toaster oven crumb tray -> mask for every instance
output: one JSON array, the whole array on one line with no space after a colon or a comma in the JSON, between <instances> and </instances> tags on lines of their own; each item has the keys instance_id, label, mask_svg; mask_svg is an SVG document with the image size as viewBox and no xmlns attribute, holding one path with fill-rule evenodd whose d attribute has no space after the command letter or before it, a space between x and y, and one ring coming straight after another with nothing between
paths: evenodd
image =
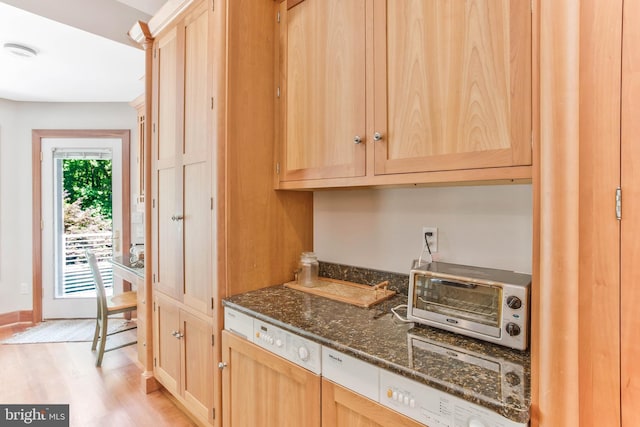
<instances>
[{"instance_id":1,"label":"toaster oven crumb tray","mask_svg":"<svg viewBox=\"0 0 640 427\"><path fill-rule=\"evenodd\" d=\"M360 284L334 279L319 277L316 283L313 287L307 287L300 285L294 281L285 283L284 286L290 288L335 300L366 308L370 307L395 295L396 291L386 289L388 282L383 282L379 284L372 286Z\"/></svg>"}]
</instances>

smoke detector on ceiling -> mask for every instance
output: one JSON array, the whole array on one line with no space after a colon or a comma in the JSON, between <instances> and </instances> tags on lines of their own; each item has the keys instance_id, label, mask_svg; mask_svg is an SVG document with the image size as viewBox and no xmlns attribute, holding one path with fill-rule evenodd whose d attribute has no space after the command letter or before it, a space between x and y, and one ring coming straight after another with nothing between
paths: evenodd
<instances>
[{"instance_id":1,"label":"smoke detector on ceiling","mask_svg":"<svg viewBox=\"0 0 640 427\"><path fill-rule=\"evenodd\" d=\"M3 47L8 51L14 55L26 58L32 58L37 56L38 52L34 49L30 47L21 44L15 43L4 43Z\"/></svg>"}]
</instances>

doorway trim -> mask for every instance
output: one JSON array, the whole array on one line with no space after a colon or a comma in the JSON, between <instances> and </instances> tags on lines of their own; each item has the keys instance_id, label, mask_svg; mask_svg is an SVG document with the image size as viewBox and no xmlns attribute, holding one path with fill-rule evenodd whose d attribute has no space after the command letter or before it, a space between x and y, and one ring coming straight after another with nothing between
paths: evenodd
<instances>
[{"instance_id":1,"label":"doorway trim","mask_svg":"<svg viewBox=\"0 0 640 427\"><path fill-rule=\"evenodd\" d=\"M121 140L122 154L122 230L121 234L123 251L130 246L130 212L131 208L130 193L130 130L90 130L76 129L72 130L58 129L33 129L32 134L32 173L33 177L32 188L32 268L33 322L38 323L42 321L42 297L43 293L42 280L42 181L41 149L43 138L92 138L96 139L109 138Z\"/></svg>"}]
</instances>

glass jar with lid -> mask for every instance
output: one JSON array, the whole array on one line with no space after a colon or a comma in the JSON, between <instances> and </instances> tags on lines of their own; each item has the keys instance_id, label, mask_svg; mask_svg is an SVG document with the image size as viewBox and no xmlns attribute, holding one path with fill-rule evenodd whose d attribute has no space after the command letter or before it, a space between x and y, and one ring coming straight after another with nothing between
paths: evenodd
<instances>
[{"instance_id":1,"label":"glass jar with lid","mask_svg":"<svg viewBox=\"0 0 640 427\"><path fill-rule=\"evenodd\" d=\"M300 257L299 266L297 274L297 284L307 287L313 287L316 283L318 279L319 267L319 263L316 254L313 252L303 252Z\"/></svg>"}]
</instances>

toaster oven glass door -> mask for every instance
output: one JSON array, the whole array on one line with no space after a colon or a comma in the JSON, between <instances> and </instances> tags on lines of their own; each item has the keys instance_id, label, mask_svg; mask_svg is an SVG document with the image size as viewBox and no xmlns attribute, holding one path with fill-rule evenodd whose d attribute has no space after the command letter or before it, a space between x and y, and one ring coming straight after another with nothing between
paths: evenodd
<instances>
[{"instance_id":1,"label":"toaster oven glass door","mask_svg":"<svg viewBox=\"0 0 640 427\"><path fill-rule=\"evenodd\" d=\"M500 336L502 300L502 288L498 286L448 279L420 274L416 274L414 286L413 299L414 314L433 320L444 322L468 329L489 334L496 337Z\"/></svg>"},{"instance_id":2,"label":"toaster oven glass door","mask_svg":"<svg viewBox=\"0 0 640 427\"><path fill-rule=\"evenodd\" d=\"M482 390L482 396L496 402L502 403L504 399L502 387L503 383L501 379L503 374L500 363L490 360L487 356L473 355L455 347L433 343L421 337L419 338L412 336L409 332L408 339L409 363L411 367L443 383L448 387L459 390ZM459 372L474 373L477 375L459 375Z\"/></svg>"},{"instance_id":3,"label":"toaster oven glass door","mask_svg":"<svg viewBox=\"0 0 640 427\"><path fill-rule=\"evenodd\" d=\"M528 410L524 392L528 380L525 376L524 366L517 360L507 360L498 356L476 353L468 349L454 346L449 343L431 340L423 336L414 335L410 330L407 335L408 339L408 355L410 367L418 371L434 381L453 389L465 392L469 390L481 391L480 395L485 399L502 404L508 403L513 409L522 410ZM465 375L458 374L465 371Z\"/></svg>"}]
</instances>

